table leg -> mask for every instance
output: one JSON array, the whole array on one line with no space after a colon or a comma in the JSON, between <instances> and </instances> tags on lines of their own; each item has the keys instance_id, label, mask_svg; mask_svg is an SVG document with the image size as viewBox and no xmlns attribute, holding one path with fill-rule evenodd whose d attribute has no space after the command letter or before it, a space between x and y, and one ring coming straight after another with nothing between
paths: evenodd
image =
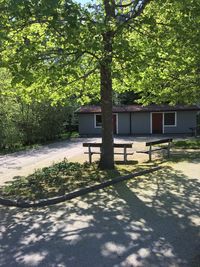
<instances>
[{"instance_id":1,"label":"table leg","mask_svg":"<svg viewBox=\"0 0 200 267\"><path fill-rule=\"evenodd\" d=\"M169 142L168 144L167 153L168 159L170 156L170 151L171 143Z\"/></svg>"},{"instance_id":2,"label":"table leg","mask_svg":"<svg viewBox=\"0 0 200 267\"><path fill-rule=\"evenodd\" d=\"M91 148L89 145L88 149L89 155L89 162L91 165L92 161L92 157Z\"/></svg>"},{"instance_id":3,"label":"table leg","mask_svg":"<svg viewBox=\"0 0 200 267\"><path fill-rule=\"evenodd\" d=\"M127 149L128 148L124 147L124 162L127 162Z\"/></svg>"},{"instance_id":4,"label":"table leg","mask_svg":"<svg viewBox=\"0 0 200 267\"><path fill-rule=\"evenodd\" d=\"M149 151L149 161L153 160L152 159L152 148L150 144Z\"/></svg>"}]
</instances>

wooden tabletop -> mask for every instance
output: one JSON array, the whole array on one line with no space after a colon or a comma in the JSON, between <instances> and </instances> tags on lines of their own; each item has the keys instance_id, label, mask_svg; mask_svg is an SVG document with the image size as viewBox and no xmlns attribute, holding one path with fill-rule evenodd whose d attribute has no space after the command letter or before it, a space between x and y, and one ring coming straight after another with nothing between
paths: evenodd
<instances>
[{"instance_id":1,"label":"wooden tabletop","mask_svg":"<svg viewBox=\"0 0 200 267\"><path fill-rule=\"evenodd\" d=\"M114 143L113 146L117 148L132 148L133 143ZM101 147L102 145L102 143L83 143L83 147L90 147L88 146L95 147Z\"/></svg>"}]
</instances>

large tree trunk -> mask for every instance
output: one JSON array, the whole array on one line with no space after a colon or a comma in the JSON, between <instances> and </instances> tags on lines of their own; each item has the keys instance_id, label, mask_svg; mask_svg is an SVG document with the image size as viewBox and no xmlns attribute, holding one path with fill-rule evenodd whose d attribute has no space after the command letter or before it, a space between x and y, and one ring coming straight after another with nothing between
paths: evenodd
<instances>
[{"instance_id":1,"label":"large tree trunk","mask_svg":"<svg viewBox=\"0 0 200 267\"><path fill-rule=\"evenodd\" d=\"M112 112L112 83L111 70L110 66L102 65L101 66L100 72L101 78L101 99L102 121L102 150L100 162L100 168L103 169L113 169L114 167L113 143L113 133Z\"/></svg>"},{"instance_id":2,"label":"large tree trunk","mask_svg":"<svg viewBox=\"0 0 200 267\"><path fill-rule=\"evenodd\" d=\"M102 121L102 150L101 157L99 165L101 169L114 169L113 133L112 110L112 54L113 32L110 26L112 19L115 15L113 0L103 0L106 16L105 20L106 30L102 35L103 39L103 57L100 66L101 93L101 99Z\"/></svg>"},{"instance_id":3,"label":"large tree trunk","mask_svg":"<svg viewBox=\"0 0 200 267\"><path fill-rule=\"evenodd\" d=\"M109 29L109 24L114 16L114 11L112 3L110 0L104 0L104 5L106 16L105 24L108 26L107 29L102 35L103 39L103 57L100 65L101 95L101 99L102 121L102 150L101 157L99 165L101 169L113 169L114 167L113 134L112 111L112 51L113 33L111 29Z\"/></svg>"}]
</instances>

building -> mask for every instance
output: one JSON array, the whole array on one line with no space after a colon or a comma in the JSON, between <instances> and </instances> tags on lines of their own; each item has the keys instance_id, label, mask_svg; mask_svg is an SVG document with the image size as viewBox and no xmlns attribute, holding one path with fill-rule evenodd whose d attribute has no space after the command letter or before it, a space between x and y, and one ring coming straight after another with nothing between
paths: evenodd
<instances>
[{"instance_id":1,"label":"building","mask_svg":"<svg viewBox=\"0 0 200 267\"><path fill-rule=\"evenodd\" d=\"M161 134L191 134L197 126L197 114L200 110L200 107L193 105L194 106L175 105L177 106L161 105L151 105L147 106L135 105L128 105L124 106L113 106L113 130L114 134L123 135L138 135ZM101 128L102 124L101 119L101 106L83 106L77 110L77 112L79 119L79 135L101 135Z\"/></svg>"}]
</instances>

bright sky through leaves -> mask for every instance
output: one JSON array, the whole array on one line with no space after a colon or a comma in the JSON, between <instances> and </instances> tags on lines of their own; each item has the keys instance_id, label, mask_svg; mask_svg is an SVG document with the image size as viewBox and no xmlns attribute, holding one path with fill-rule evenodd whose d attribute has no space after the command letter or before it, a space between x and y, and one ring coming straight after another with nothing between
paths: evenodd
<instances>
[{"instance_id":1,"label":"bright sky through leaves","mask_svg":"<svg viewBox=\"0 0 200 267\"><path fill-rule=\"evenodd\" d=\"M74 0L77 2L81 4L82 5L93 2L94 3L96 1L86 0Z\"/></svg>"}]
</instances>

